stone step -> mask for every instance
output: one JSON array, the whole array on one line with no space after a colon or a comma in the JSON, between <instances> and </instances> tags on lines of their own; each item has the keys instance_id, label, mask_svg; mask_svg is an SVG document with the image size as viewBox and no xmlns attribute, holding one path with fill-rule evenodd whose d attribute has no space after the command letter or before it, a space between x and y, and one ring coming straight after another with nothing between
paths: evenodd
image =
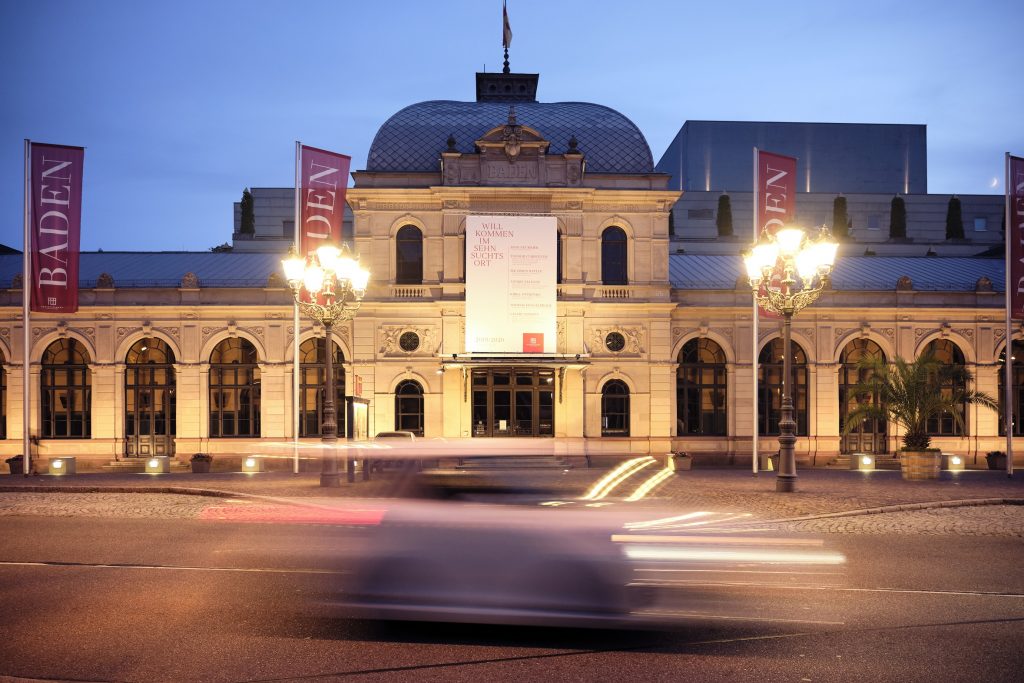
<instances>
[{"instance_id":1,"label":"stone step","mask_svg":"<svg viewBox=\"0 0 1024 683\"><path fill-rule=\"evenodd\" d=\"M475 457L462 459L455 469L460 470L481 470L485 471L498 470L545 469L564 469L566 465L564 459L556 457L518 456L498 456L494 457Z\"/></svg>"},{"instance_id":2,"label":"stone step","mask_svg":"<svg viewBox=\"0 0 1024 683\"><path fill-rule=\"evenodd\" d=\"M113 460L102 466L103 471L110 472L126 473L141 472L145 472L145 458L132 458L121 460ZM170 468L172 472L183 471L189 471L191 467L190 463L173 458L170 461Z\"/></svg>"}]
</instances>

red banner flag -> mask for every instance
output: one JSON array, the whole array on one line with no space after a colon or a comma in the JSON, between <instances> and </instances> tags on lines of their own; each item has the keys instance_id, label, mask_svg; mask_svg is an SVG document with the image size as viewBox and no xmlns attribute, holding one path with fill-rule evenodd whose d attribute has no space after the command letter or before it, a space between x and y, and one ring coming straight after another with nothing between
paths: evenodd
<instances>
[{"instance_id":1,"label":"red banner flag","mask_svg":"<svg viewBox=\"0 0 1024 683\"><path fill-rule=\"evenodd\" d=\"M31 190L31 268L30 279L26 284L31 287L30 308L32 312L73 313L78 310L78 283L84 148L32 143L30 168Z\"/></svg>"},{"instance_id":2,"label":"red banner flag","mask_svg":"<svg viewBox=\"0 0 1024 683\"><path fill-rule=\"evenodd\" d=\"M303 145L301 149L300 242L300 253L305 256L324 245L339 245L342 241L342 227L346 192L351 158L347 156Z\"/></svg>"},{"instance_id":3,"label":"red banner flag","mask_svg":"<svg viewBox=\"0 0 1024 683\"><path fill-rule=\"evenodd\" d=\"M1009 156L1007 184L1007 228L1006 235L1008 242L1009 260L1006 285L1010 294L1010 318L1017 320L1024 320L1024 158Z\"/></svg>"},{"instance_id":4,"label":"red banner flag","mask_svg":"<svg viewBox=\"0 0 1024 683\"><path fill-rule=\"evenodd\" d=\"M773 234L795 218L795 206L797 159L772 153L756 150L754 195L755 217L755 242L765 232ZM759 307L760 314L764 317L776 319L782 317ZM782 273L778 272L773 275L773 285L777 277L781 279Z\"/></svg>"},{"instance_id":5,"label":"red banner flag","mask_svg":"<svg viewBox=\"0 0 1024 683\"><path fill-rule=\"evenodd\" d=\"M755 240L766 230L773 234L795 218L795 206L797 159L758 150L757 157L755 196L756 218L756 229Z\"/></svg>"}]
</instances>

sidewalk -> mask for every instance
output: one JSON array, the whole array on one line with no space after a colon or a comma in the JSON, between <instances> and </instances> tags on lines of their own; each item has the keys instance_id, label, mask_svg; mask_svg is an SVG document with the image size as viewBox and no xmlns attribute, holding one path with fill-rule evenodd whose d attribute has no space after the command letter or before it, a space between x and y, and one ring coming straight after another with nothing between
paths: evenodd
<instances>
[{"instance_id":1,"label":"sidewalk","mask_svg":"<svg viewBox=\"0 0 1024 683\"><path fill-rule=\"evenodd\" d=\"M944 474L944 480L925 482L907 482L895 471L864 472L817 469L800 471L796 493L775 493L775 477L770 471L754 476L749 471L734 469L699 469L673 474L646 498L682 509L748 512L761 519L786 519L907 506L939 507L949 505L1007 503L1024 504L1024 472L1011 479L1001 472L978 470ZM41 491L131 493L135 492L191 494L217 496L252 496L293 499L312 498L377 497L388 495L392 483L382 478L346 484L343 474L341 488L320 488L319 474L270 472L255 474L231 473L194 474L178 473L155 475L128 473L101 473L66 476L40 476L0 475L0 493L15 491ZM570 470L521 470L514 473L516 481L539 487L550 487L554 499L571 499L581 495L608 470L583 468ZM651 469L628 479L608 495L608 501L628 497L656 470Z\"/></svg>"}]
</instances>

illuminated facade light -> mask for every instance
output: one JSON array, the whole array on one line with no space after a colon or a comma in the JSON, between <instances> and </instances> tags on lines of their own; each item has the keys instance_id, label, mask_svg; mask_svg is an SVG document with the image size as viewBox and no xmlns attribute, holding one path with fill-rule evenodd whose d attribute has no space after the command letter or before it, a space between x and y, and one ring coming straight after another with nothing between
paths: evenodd
<instances>
[{"instance_id":1,"label":"illuminated facade light","mask_svg":"<svg viewBox=\"0 0 1024 683\"><path fill-rule=\"evenodd\" d=\"M242 471L246 473L255 473L263 471L263 458L255 457L250 456L243 459L242 466Z\"/></svg>"},{"instance_id":2,"label":"illuminated facade light","mask_svg":"<svg viewBox=\"0 0 1024 683\"><path fill-rule=\"evenodd\" d=\"M146 462L145 468L145 472L151 474L170 473L170 458L165 456L150 457Z\"/></svg>"},{"instance_id":3,"label":"illuminated facade light","mask_svg":"<svg viewBox=\"0 0 1024 683\"><path fill-rule=\"evenodd\" d=\"M49 460L48 472L52 475L63 476L76 474L76 459L73 457L63 457Z\"/></svg>"}]
</instances>

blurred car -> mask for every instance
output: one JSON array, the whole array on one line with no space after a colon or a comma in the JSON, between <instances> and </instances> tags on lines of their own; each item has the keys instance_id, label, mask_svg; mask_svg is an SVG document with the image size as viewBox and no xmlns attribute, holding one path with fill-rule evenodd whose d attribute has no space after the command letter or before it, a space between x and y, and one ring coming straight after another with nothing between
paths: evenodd
<instances>
[{"instance_id":1,"label":"blurred car","mask_svg":"<svg viewBox=\"0 0 1024 683\"><path fill-rule=\"evenodd\" d=\"M452 621L501 624L537 624L587 626L624 623L635 609L646 605L650 590L633 584L631 565L621 545L612 541L612 534L622 520L591 510L563 510L424 500L393 502L365 540L366 544L353 559L343 601L349 616L377 619Z\"/></svg>"}]
</instances>

